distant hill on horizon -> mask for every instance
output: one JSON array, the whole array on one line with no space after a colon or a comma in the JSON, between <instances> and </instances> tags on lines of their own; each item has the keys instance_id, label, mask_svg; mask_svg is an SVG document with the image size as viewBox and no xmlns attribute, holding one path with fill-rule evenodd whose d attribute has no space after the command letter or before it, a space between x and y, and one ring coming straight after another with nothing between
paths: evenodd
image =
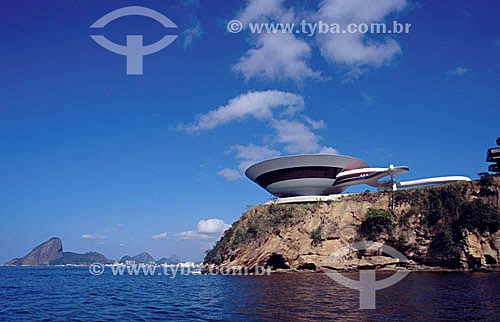
<instances>
[{"instance_id":1,"label":"distant hill on horizon","mask_svg":"<svg viewBox=\"0 0 500 322\"><path fill-rule=\"evenodd\" d=\"M127 255L126 255L121 258L119 262L121 263L125 263L127 261L133 261L137 264L148 264L152 262L155 262L154 258L148 253L147 252L143 252L139 254L132 257Z\"/></svg>"},{"instance_id":2,"label":"distant hill on horizon","mask_svg":"<svg viewBox=\"0 0 500 322\"><path fill-rule=\"evenodd\" d=\"M132 261L136 263L137 264L148 264L152 262L154 262L159 265L165 264L168 265L176 265L180 263L181 263L181 261L177 255L172 255L168 257L163 257L157 260L153 260L155 259L147 252L143 252L139 254L134 256L124 255L119 261L119 263L125 263L128 261Z\"/></svg>"},{"instance_id":3,"label":"distant hill on horizon","mask_svg":"<svg viewBox=\"0 0 500 322\"><path fill-rule=\"evenodd\" d=\"M89 265L94 263L109 264L113 263L114 261L106 258L105 256L97 252L89 252L82 254L71 252L63 252L63 257L50 261L48 265L64 265L68 264L81 265Z\"/></svg>"},{"instance_id":4,"label":"distant hill on horizon","mask_svg":"<svg viewBox=\"0 0 500 322\"><path fill-rule=\"evenodd\" d=\"M30 253L21 258L14 258L4 265L21 266L55 265L75 264L76 265L89 265L93 263L99 263L106 264L114 262L108 259L102 254L95 252L89 252L82 254L71 252L63 252L63 245L61 239L57 237L53 237L48 240L35 247Z\"/></svg>"},{"instance_id":5,"label":"distant hill on horizon","mask_svg":"<svg viewBox=\"0 0 500 322\"><path fill-rule=\"evenodd\" d=\"M49 265L50 261L56 260L63 257L63 247L61 239L57 237L53 237L48 240L40 244L34 248L28 254L21 258L15 258L6 263L6 265L20 266L25 265Z\"/></svg>"},{"instance_id":6,"label":"distant hill on horizon","mask_svg":"<svg viewBox=\"0 0 500 322\"><path fill-rule=\"evenodd\" d=\"M159 259L156 263L162 265L162 264L171 265L176 265L180 263L182 261L175 255L174 255L167 257L163 257Z\"/></svg>"},{"instance_id":7,"label":"distant hill on horizon","mask_svg":"<svg viewBox=\"0 0 500 322\"><path fill-rule=\"evenodd\" d=\"M50 265L65 265L69 264L78 265L89 265L93 263L111 264L116 261L112 259L108 259L105 255L94 251L90 251L82 254L74 252L63 252L63 247L62 240L58 237L53 237L48 240L40 244L31 250L28 254L23 257L13 259L5 263L4 265L11 266L27 266ZM143 252L134 256L125 255L118 261L123 264L127 261L133 261L137 264L148 264L152 262L159 264L175 265L180 263L181 261L178 256L174 255L167 257L163 257L156 261L148 252Z\"/></svg>"}]
</instances>

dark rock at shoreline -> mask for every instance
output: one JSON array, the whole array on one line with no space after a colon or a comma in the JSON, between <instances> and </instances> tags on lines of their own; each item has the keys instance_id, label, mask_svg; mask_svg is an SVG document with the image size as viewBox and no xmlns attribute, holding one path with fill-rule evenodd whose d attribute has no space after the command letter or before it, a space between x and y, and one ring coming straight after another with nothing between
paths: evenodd
<instances>
[{"instance_id":1,"label":"dark rock at shoreline","mask_svg":"<svg viewBox=\"0 0 500 322\"><path fill-rule=\"evenodd\" d=\"M56 260L63 257L63 248L61 238L53 237L47 241L35 247L30 253L25 256L21 258L15 258L5 264L7 265L27 265L49 265L50 261Z\"/></svg>"}]
</instances>

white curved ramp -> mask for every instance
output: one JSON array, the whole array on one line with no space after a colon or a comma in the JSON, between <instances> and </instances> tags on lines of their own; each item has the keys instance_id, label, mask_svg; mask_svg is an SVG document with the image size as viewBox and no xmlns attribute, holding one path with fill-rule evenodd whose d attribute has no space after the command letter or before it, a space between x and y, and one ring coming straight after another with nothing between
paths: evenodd
<instances>
[{"instance_id":1,"label":"white curved ramp","mask_svg":"<svg viewBox=\"0 0 500 322\"><path fill-rule=\"evenodd\" d=\"M463 176L451 176L428 178L416 180L399 182L395 180L395 175L401 174L409 172L409 168L406 166L397 166L391 165L387 168L363 168L340 172L334 185L334 189L342 191L353 185L366 184L384 191L394 191L400 188L406 188L427 185L442 184L460 181L472 181L469 177ZM390 180L379 180L389 175Z\"/></svg>"},{"instance_id":2,"label":"white curved ramp","mask_svg":"<svg viewBox=\"0 0 500 322\"><path fill-rule=\"evenodd\" d=\"M472 181L469 177L461 176L447 176L445 177L438 177L422 179L409 181L398 182L397 185L398 188L405 188L425 185L440 184L450 183L460 181L464 181L468 182Z\"/></svg>"}]
</instances>

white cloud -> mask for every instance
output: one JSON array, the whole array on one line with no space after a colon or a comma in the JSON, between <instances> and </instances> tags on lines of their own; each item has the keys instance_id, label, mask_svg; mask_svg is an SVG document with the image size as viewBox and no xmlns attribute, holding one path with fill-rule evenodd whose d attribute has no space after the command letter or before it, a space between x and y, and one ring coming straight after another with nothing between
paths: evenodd
<instances>
[{"instance_id":1,"label":"white cloud","mask_svg":"<svg viewBox=\"0 0 500 322\"><path fill-rule=\"evenodd\" d=\"M235 156L239 163L238 167L239 171L234 169L226 168L218 172L218 174L223 176L229 181L233 181L242 178L244 173L247 168L253 164L261 161L279 156L280 152L276 150L271 149L267 146L259 146L252 144L246 146L242 145L235 145L230 148L230 152L236 152Z\"/></svg>"},{"instance_id":2,"label":"white cloud","mask_svg":"<svg viewBox=\"0 0 500 322\"><path fill-rule=\"evenodd\" d=\"M376 67L389 62L398 54L402 52L398 43L394 40L389 38L383 43L376 43L372 41L363 41L363 34L321 34L318 38L322 56L328 61L332 63L337 63L342 65L358 67L357 66L371 65ZM356 69L357 74L363 71L360 69Z\"/></svg>"},{"instance_id":3,"label":"white cloud","mask_svg":"<svg viewBox=\"0 0 500 322\"><path fill-rule=\"evenodd\" d=\"M159 240L166 239L168 236L166 232L162 233L160 233L152 236L152 239L157 240Z\"/></svg>"},{"instance_id":4,"label":"white cloud","mask_svg":"<svg viewBox=\"0 0 500 322\"><path fill-rule=\"evenodd\" d=\"M448 72L449 75L454 76L461 76L467 74L471 72L471 69L461 66L457 66L456 68Z\"/></svg>"},{"instance_id":5,"label":"white cloud","mask_svg":"<svg viewBox=\"0 0 500 322\"><path fill-rule=\"evenodd\" d=\"M83 234L81 237L85 239L105 239L105 236L97 234Z\"/></svg>"},{"instance_id":6,"label":"white cloud","mask_svg":"<svg viewBox=\"0 0 500 322\"><path fill-rule=\"evenodd\" d=\"M347 68L341 68L341 70L345 71L345 75L343 75L342 83L349 83L353 82L361 77L367 70L369 69L358 66L350 66L346 69Z\"/></svg>"},{"instance_id":7,"label":"white cloud","mask_svg":"<svg viewBox=\"0 0 500 322\"><path fill-rule=\"evenodd\" d=\"M403 10L407 5L407 0L380 0L376 1L366 0L352 0L348 1L340 0L323 0L320 4L318 15L323 17L336 18L331 22L344 23L368 23L383 20L389 13Z\"/></svg>"},{"instance_id":8,"label":"white cloud","mask_svg":"<svg viewBox=\"0 0 500 322\"><path fill-rule=\"evenodd\" d=\"M267 146L259 146L252 144L246 146L240 145L235 145L231 147L231 150L236 151L236 158L240 161L239 165L239 169L243 172L252 164L268 159L276 157L280 155L279 151L271 149Z\"/></svg>"},{"instance_id":9,"label":"white cloud","mask_svg":"<svg viewBox=\"0 0 500 322\"><path fill-rule=\"evenodd\" d=\"M242 22L243 26L247 27L249 22L256 22L267 21L268 18L278 18L284 15L284 9L282 5L282 0L249 0L245 2L247 3L246 7L237 15L236 19Z\"/></svg>"},{"instance_id":10,"label":"white cloud","mask_svg":"<svg viewBox=\"0 0 500 322\"><path fill-rule=\"evenodd\" d=\"M242 74L247 81L254 77L259 77L276 80L284 80L288 79L298 81L308 78L321 78L320 73L313 71L307 63L311 55L312 49L306 41L297 39L293 34L287 34L279 33L273 34L263 33L256 36L255 44L236 64L232 66L233 71Z\"/></svg>"},{"instance_id":11,"label":"white cloud","mask_svg":"<svg viewBox=\"0 0 500 322\"><path fill-rule=\"evenodd\" d=\"M181 232L176 234L175 236L180 239L185 240L197 240L210 239L213 237L207 234L202 234L198 232L192 231L184 231L186 232Z\"/></svg>"},{"instance_id":12,"label":"white cloud","mask_svg":"<svg viewBox=\"0 0 500 322\"><path fill-rule=\"evenodd\" d=\"M373 102L374 98L375 97L371 96L365 92L363 92L362 95L363 103L366 105L371 105Z\"/></svg>"},{"instance_id":13,"label":"white cloud","mask_svg":"<svg viewBox=\"0 0 500 322\"><path fill-rule=\"evenodd\" d=\"M319 152L319 153L324 154L330 154L337 155L339 154L337 150L331 147L325 146L323 147L322 147L320 151Z\"/></svg>"},{"instance_id":14,"label":"white cloud","mask_svg":"<svg viewBox=\"0 0 500 322\"><path fill-rule=\"evenodd\" d=\"M298 121L282 120L274 120L272 126L277 130L277 136L276 141L285 145L284 149L290 153L311 153L319 151L321 147L318 142L321 138L311 131L311 129L304 124Z\"/></svg>"},{"instance_id":15,"label":"white cloud","mask_svg":"<svg viewBox=\"0 0 500 322\"><path fill-rule=\"evenodd\" d=\"M323 120L316 121L300 112L304 109L304 101L301 96L286 92L269 90L261 92L250 92L231 99L227 105L218 108L200 116L194 124L180 127L190 132L212 129L232 121L246 119L251 117L265 122L274 132L274 137L266 140L267 144L262 145L250 144L245 145L239 144L231 146L228 152L233 152L238 163L238 170L233 168L224 168L217 173L229 181L233 181L243 177L244 171L252 164L268 159L274 158L281 155L281 149L288 153L320 153L337 154L336 149L320 145L321 137L313 132L326 126Z\"/></svg>"},{"instance_id":16,"label":"white cloud","mask_svg":"<svg viewBox=\"0 0 500 322\"><path fill-rule=\"evenodd\" d=\"M216 239L231 225L225 224L223 220L213 218L215 219L199 220L197 227L197 231L191 231L193 230L178 233L174 236L180 239L187 240L197 240L212 239Z\"/></svg>"},{"instance_id":17,"label":"white cloud","mask_svg":"<svg viewBox=\"0 0 500 322\"><path fill-rule=\"evenodd\" d=\"M354 69L355 73L349 73L348 77L353 78L366 70L361 67L369 66L376 67L391 62L394 57L402 52L399 43L393 39L387 37L382 41L376 41L368 39L361 33L343 33L339 34L325 33L318 33L316 38L322 55L327 61L346 67L348 69ZM359 24L364 23L368 24L376 22L382 22L386 16L391 13L403 10L407 4L407 0L380 0L376 1L368 0L352 0L348 1L340 0L323 0L316 15L316 20L329 21L337 23L344 29L351 23Z\"/></svg>"},{"instance_id":18,"label":"white cloud","mask_svg":"<svg viewBox=\"0 0 500 322\"><path fill-rule=\"evenodd\" d=\"M284 149L289 153L311 153L338 154L338 151L333 148L324 146L320 146L319 142L322 138L317 135L307 126L301 122L292 120L274 120L273 125L277 132L277 136L276 141L285 145ZM310 119L308 123L312 123L312 127L324 126L324 124L318 124Z\"/></svg>"},{"instance_id":19,"label":"white cloud","mask_svg":"<svg viewBox=\"0 0 500 322\"><path fill-rule=\"evenodd\" d=\"M195 17L191 18L192 23L191 27L187 29L181 34L184 39L183 45L184 49L188 49L192 47L193 40L197 38L200 38L204 33L201 27L199 20Z\"/></svg>"},{"instance_id":20,"label":"white cloud","mask_svg":"<svg viewBox=\"0 0 500 322\"><path fill-rule=\"evenodd\" d=\"M255 162L274 157L279 155L279 151L273 150L265 146L259 146L252 144L246 146L240 145L235 145L230 148L237 152L236 157L240 159L255 161Z\"/></svg>"},{"instance_id":21,"label":"white cloud","mask_svg":"<svg viewBox=\"0 0 500 322\"><path fill-rule=\"evenodd\" d=\"M293 22L296 26L304 19L310 21L321 21L329 24L336 23L340 25L341 29L345 29L351 23L374 23L383 22L389 14L399 12L407 7L407 0L321 0L317 11L295 10L284 6L284 0L248 0L244 8L235 18L243 23L244 29L248 30L248 23L288 23ZM321 79L321 73L313 70L308 63L310 59L312 50L308 36L304 40L297 38L295 33L270 33L262 32L249 38L252 46L238 62L233 66L233 70L243 75L247 80L254 77L261 77L271 79L289 79L299 81L308 78ZM328 61L346 72L346 77L348 81L356 79L370 67L378 67L390 63L402 51L398 42L390 37L376 41L367 37L361 33L320 33L316 31L314 44L319 47L321 55ZM392 28L389 22L388 29Z\"/></svg>"},{"instance_id":22,"label":"white cloud","mask_svg":"<svg viewBox=\"0 0 500 322\"><path fill-rule=\"evenodd\" d=\"M325 127L326 125L324 121L323 120L315 121L310 118L311 117L305 116L304 117L304 118L309 125L314 129L321 129Z\"/></svg>"},{"instance_id":23,"label":"white cloud","mask_svg":"<svg viewBox=\"0 0 500 322\"><path fill-rule=\"evenodd\" d=\"M252 46L238 62L232 67L233 71L242 74L246 80L255 77L260 77L270 79L288 79L297 81L301 81L307 78L321 78L321 74L312 70L307 62L310 58L312 50L308 42L297 38L291 33L283 33L266 33L254 34L252 38ZM297 19L293 9L284 8L282 0L248 0L245 7L235 18L243 23L244 28L248 28L248 23L279 21L281 23L293 23Z\"/></svg>"},{"instance_id":24,"label":"white cloud","mask_svg":"<svg viewBox=\"0 0 500 322\"><path fill-rule=\"evenodd\" d=\"M234 181L239 179L242 178L242 174L238 171L234 169L228 168L224 168L217 173L222 176L227 180L230 181Z\"/></svg>"},{"instance_id":25,"label":"white cloud","mask_svg":"<svg viewBox=\"0 0 500 322\"><path fill-rule=\"evenodd\" d=\"M268 119L272 118L273 110L280 107L287 107L288 113L294 113L299 110L303 109L304 103L303 98L297 95L281 91L269 90L270 91L252 92L248 92L230 100L227 105L218 108L200 116L198 120L195 124L188 126L181 125L180 128L192 132L211 129L215 128L220 125L236 120L243 120L250 117L258 119Z\"/></svg>"},{"instance_id":26,"label":"white cloud","mask_svg":"<svg viewBox=\"0 0 500 322\"><path fill-rule=\"evenodd\" d=\"M325 36L330 38L324 41L320 40L321 52L322 56L331 62L343 64L356 67L360 66L369 65L377 67L390 62L395 56L402 53L400 45L393 39L387 38L384 43L378 43L371 41L363 41L363 36L360 34L343 34L339 37L335 38L331 36ZM363 72L363 69L355 69L358 74Z\"/></svg>"},{"instance_id":27,"label":"white cloud","mask_svg":"<svg viewBox=\"0 0 500 322\"><path fill-rule=\"evenodd\" d=\"M219 219L208 219L206 220L200 220L197 226L198 232L203 233L223 233L226 229L230 227L230 225L229 224L225 224L223 220Z\"/></svg>"}]
</instances>

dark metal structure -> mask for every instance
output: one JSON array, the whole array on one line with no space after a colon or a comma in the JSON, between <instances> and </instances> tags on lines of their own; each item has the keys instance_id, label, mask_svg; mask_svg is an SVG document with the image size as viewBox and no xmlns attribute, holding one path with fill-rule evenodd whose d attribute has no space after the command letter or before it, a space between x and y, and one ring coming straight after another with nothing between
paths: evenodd
<instances>
[{"instance_id":1,"label":"dark metal structure","mask_svg":"<svg viewBox=\"0 0 500 322\"><path fill-rule=\"evenodd\" d=\"M496 148L490 148L487 153L487 156L486 161L489 162L494 162L493 164L489 165L488 170L490 172L495 172L496 174L500 174L500 147L494 147ZM500 136L496 141L497 145L499 145L500 146Z\"/></svg>"}]
</instances>

